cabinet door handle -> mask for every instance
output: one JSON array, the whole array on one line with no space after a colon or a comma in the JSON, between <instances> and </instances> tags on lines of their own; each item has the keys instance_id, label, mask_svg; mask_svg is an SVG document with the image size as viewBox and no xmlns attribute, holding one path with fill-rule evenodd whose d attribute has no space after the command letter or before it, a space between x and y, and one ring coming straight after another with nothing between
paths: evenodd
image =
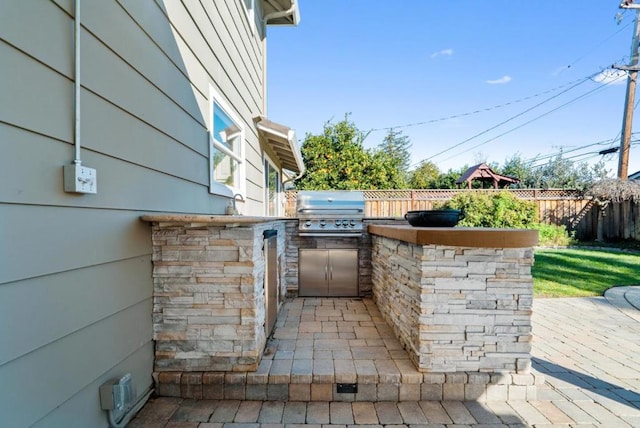
<instances>
[{"instance_id":1,"label":"cabinet door handle","mask_svg":"<svg viewBox=\"0 0 640 428\"><path fill-rule=\"evenodd\" d=\"M332 263L329 267L330 271L330 275L329 278L331 280L333 280L333 270Z\"/></svg>"},{"instance_id":2,"label":"cabinet door handle","mask_svg":"<svg viewBox=\"0 0 640 428\"><path fill-rule=\"evenodd\" d=\"M324 268L325 274L325 280L329 279L328 278L328 267L329 266L325 265L325 270Z\"/></svg>"}]
</instances>

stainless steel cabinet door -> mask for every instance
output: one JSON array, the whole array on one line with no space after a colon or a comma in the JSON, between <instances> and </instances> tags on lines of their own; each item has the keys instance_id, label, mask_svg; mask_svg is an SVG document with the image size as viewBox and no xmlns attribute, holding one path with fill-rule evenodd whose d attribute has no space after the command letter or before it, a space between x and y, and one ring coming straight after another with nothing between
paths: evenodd
<instances>
[{"instance_id":1,"label":"stainless steel cabinet door","mask_svg":"<svg viewBox=\"0 0 640 428\"><path fill-rule=\"evenodd\" d=\"M269 238L264 240L265 264L265 296L266 314L265 333L268 338L272 331L276 321L278 312L278 278L277 235L274 235Z\"/></svg>"},{"instance_id":2,"label":"stainless steel cabinet door","mask_svg":"<svg viewBox=\"0 0 640 428\"><path fill-rule=\"evenodd\" d=\"M300 249L299 254L299 286L298 295L302 297L351 297L358 296L358 250L352 249L343 250L339 249Z\"/></svg>"},{"instance_id":3,"label":"stainless steel cabinet door","mask_svg":"<svg viewBox=\"0 0 640 428\"><path fill-rule=\"evenodd\" d=\"M358 295L358 250L329 250L329 296L348 296L352 297Z\"/></svg>"},{"instance_id":4,"label":"stainless steel cabinet door","mask_svg":"<svg viewBox=\"0 0 640 428\"><path fill-rule=\"evenodd\" d=\"M328 296L328 286L329 268L328 264L329 256L327 250L305 249L299 250L299 288L298 293L300 297L311 296Z\"/></svg>"}]
</instances>

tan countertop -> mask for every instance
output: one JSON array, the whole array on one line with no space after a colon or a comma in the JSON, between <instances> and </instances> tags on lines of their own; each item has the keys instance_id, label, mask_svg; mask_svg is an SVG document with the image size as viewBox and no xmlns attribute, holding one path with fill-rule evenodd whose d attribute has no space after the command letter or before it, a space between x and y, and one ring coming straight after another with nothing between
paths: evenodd
<instances>
[{"instance_id":1,"label":"tan countertop","mask_svg":"<svg viewBox=\"0 0 640 428\"><path fill-rule=\"evenodd\" d=\"M419 245L438 245L487 248L523 248L536 246L538 242L538 231L534 230L520 229L469 228L463 227L440 228L416 227L408 225L368 225L368 233Z\"/></svg>"},{"instance_id":2,"label":"tan countertop","mask_svg":"<svg viewBox=\"0 0 640 428\"><path fill-rule=\"evenodd\" d=\"M201 224L224 225L232 226L233 225L243 225L263 223L284 220L291 220L291 218L277 217L248 216L238 215L202 215L180 214L155 214L151 215L144 215L140 217L142 221L158 223L196 223Z\"/></svg>"}]
</instances>

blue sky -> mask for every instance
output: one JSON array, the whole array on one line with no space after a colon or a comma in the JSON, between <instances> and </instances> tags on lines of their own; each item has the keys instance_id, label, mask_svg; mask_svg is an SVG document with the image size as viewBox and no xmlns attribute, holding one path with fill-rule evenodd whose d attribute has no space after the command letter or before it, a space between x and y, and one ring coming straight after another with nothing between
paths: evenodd
<instances>
[{"instance_id":1,"label":"blue sky","mask_svg":"<svg viewBox=\"0 0 640 428\"><path fill-rule=\"evenodd\" d=\"M592 163L602 158L613 175L617 174L618 154L601 156L597 152L619 144L626 85L626 76L610 84L599 72L611 75L611 64L628 64L635 11L618 9L619 0L564 1L560 0L460 0L455 2L440 0L400 0L393 2L354 0L300 0L301 21L299 27L268 28L268 114L270 119L294 128L301 144L306 133L319 134L327 121L338 122L347 113L359 129L371 132L364 143L368 147L378 146L391 126L410 138L413 164L430 159L443 171L483 161L502 163L515 154L544 164L546 157L564 151L564 157ZM629 173L640 170L640 143L631 146ZM620 24L615 19L617 13L623 13ZM636 127L640 137L640 118Z\"/></svg>"}]
</instances>

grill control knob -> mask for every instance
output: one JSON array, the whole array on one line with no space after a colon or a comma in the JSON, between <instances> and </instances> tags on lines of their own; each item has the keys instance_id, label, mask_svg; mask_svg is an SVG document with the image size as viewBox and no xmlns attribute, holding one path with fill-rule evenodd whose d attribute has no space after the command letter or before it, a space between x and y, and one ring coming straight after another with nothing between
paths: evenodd
<instances>
[{"instance_id":1,"label":"grill control knob","mask_svg":"<svg viewBox=\"0 0 640 428\"><path fill-rule=\"evenodd\" d=\"M335 224L338 228L340 226L341 222L340 220L335 220Z\"/></svg>"},{"instance_id":2,"label":"grill control knob","mask_svg":"<svg viewBox=\"0 0 640 428\"><path fill-rule=\"evenodd\" d=\"M326 224L325 220L321 220L320 223L320 227L324 227L323 228L327 225Z\"/></svg>"},{"instance_id":3,"label":"grill control knob","mask_svg":"<svg viewBox=\"0 0 640 428\"><path fill-rule=\"evenodd\" d=\"M311 221L307 220L304 225L306 227L311 227Z\"/></svg>"},{"instance_id":4,"label":"grill control knob","mask_svg":"<svg viewBox=\"0 0 640 428\"><path fill-rule=\"evenodd\" d=\"M350 227L355 227L355 220L352 219L350 222Z\"/></svg>"},{"instance_id":5,"label":"grill control knob","mask_svg":"<svg viewBox=\"0 0 640 428\"><path fill-rule=\"evenodd\" d=\"M347 221L346 219L342 221L343 226L346 227L347 227L349 223L348 220Z\"/></svg>"}]
</instances>

